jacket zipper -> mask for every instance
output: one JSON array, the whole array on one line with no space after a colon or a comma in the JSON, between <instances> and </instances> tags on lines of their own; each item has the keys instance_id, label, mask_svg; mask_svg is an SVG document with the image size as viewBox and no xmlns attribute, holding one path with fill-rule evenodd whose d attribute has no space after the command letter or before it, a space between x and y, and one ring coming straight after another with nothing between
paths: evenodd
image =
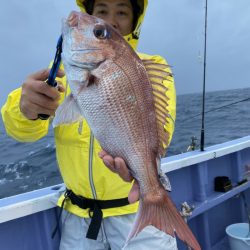
<instances>
[{"instance_id":1,"label":"jacket zipper","mask_svg":"<svg viewBox=\"0 0 250 250\"><path fill-rule=\"evenodd\" d=\"M89 178L92 194L94 199L97 199L96 189L95 189L93 177L93 168L92 164L93 158L93 152L94 140L94 136L91 130L90 134L90 138L89 155ZM103 222L101 225L102 236L102 240L105 244L106 243L106 239L107 237L104 229Z\"/></svg>"},{"instance_id":2,"label":"jacket zipper","mask_svg":"<svg viewBox=\"0 0 250 250\"><path fill-rule=\"evenodd\" d=\"M91 188L92 194L94 199L97 199L96 189L95 189L93 177L93 168L92 164L93 158L93 151L94 137L92 132L91 130L90 138L89 155L89 180Z\"/></svg>"}]
</instances>

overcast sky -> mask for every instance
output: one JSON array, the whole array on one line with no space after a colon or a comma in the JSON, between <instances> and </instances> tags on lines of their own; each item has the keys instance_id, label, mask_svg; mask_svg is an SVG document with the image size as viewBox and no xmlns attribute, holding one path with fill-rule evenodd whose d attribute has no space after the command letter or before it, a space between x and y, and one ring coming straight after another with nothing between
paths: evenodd
<instances>
[{"instance_id":1,"label":"overcast sky","mask_svg":"<svg viewBox=\"0 0 250 250\"><path fill-rule=\"evenodd\" d=\"M0 2L0 106L4 103L9 92L20 86L28 75L47 66L54 56L56 43L60 33L62 18L67 16L71 10L76 9L75 0L32 0L26 1L11 0ZM205 0L149 0L149 8L143 25L139 48L141 52L152 54L159 54L165 57L172 67L176 83L177 94L193 93L202 91L204 34L204 12ZM208 0L207 60L207 91L250 87L250 0Z\"/></svg>"}]
</instances>

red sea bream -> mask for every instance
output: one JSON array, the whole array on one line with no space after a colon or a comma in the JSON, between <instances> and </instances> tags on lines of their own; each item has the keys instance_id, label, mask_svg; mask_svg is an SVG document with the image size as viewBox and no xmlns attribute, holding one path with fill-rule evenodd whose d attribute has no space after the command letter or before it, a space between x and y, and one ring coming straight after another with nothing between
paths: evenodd
<instances>
[{"instance_id":1,"label":"red sea bream","mask_svg":"<svg viewBox=\"0 0 250 250\"><path fill-rule=\"evenodd\" d=\"M164 156L170 135L164 128L164 124L170 119L167 108L168 103L167 90L162 81L169 76L164 69L168 66L148 60L142 61L121 35L104 21L93 16L76 12L72 12L63 27L63 62L67 79L70 85L71 93L59 107L54 118L54 126L78 121L86 119L94 135L104 150L113 156L118 156L124 159L134 178L138 181L140 189L140 203L137 217L128 239L135 237L145 226L152 225L162 231L173 236L177 235L182 240L188 244L192 249L199 250L200 246L189 228L180 215L160 181L158 173L160 158Z\"/></svg>"}]
</instances>

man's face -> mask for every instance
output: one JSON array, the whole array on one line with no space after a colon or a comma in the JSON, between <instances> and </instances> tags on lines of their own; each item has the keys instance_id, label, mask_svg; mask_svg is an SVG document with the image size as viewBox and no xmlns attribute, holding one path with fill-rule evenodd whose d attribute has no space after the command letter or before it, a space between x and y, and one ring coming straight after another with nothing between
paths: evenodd
<instances>
[{"instance_id":1,"label":"man's face","mask_svg":"<svg viewBox=\"0 0 250 250\"><path fill-rule=\"evenodd\" d=\"M130 0L95 0L93 11L93 15L100 18L104 20L111 25L120 32L120 34L124 36L129 34L132 32L133 24L133 9Z\"/></svg>"}]
</instances>

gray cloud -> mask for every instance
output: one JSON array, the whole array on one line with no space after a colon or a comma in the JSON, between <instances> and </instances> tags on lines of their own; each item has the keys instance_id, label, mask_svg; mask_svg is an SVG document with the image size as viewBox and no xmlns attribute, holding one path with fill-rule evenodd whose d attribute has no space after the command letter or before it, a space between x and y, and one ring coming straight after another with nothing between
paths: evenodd
<instances>
[{"instance_id":1,"label":"gray cloud","mask_svg":"<svg viewBox=\"0 0 250 250\"><path fill-rule=\"evenodd\" d=\"M203 62L205 1L183 0L168 1L164 0L150 1L147 17L143 27L142 38L140 42L140 49L152 53L162 54L173 67L173 71L175 75L177 94L197 92L201 92L202 86ZM237 1L231 0L208 0L208 18L207 41L207 76L206 81L207 91L248 87L250 86L250 71L248 70L250 65L250 55L248 52L250 48L249 39L250 41L250 4L249 0L241 0Z\"/></svg>"},{"instance_id":2,"label":"gray cloud","mask_svg":"<svg viewBox=\"0 0 250 250\"><path fill-rule=\"evenodd\" d=\"M27 1L10 0L10 1L1 3L0 14L0 29L1 35L0 58L0 106L5 102L8 93L21 85L28 75L34 72L47 67L49 63L54 57L56 43L60 34L62 18L67 16L71 10L76 9L75 2L74 0L61 1L57 0L42 0L44 1L34 0Z\"/></svg>"}]
</instances>

